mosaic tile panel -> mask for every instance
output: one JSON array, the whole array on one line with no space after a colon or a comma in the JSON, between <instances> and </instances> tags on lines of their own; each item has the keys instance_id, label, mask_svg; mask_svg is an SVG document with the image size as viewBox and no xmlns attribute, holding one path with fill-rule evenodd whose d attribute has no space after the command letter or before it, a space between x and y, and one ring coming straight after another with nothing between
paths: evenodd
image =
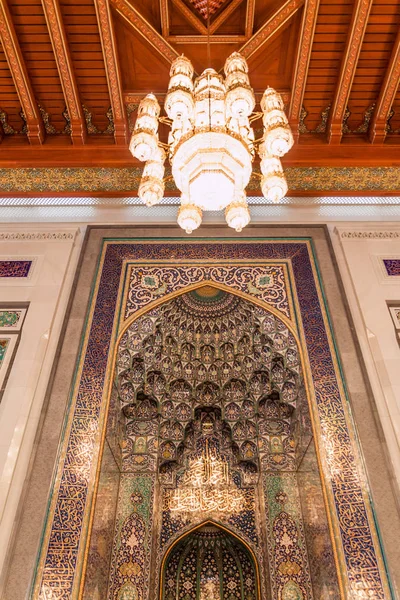
<instances>
[{"instance_id":1,"label":"mosaic tile panel","mask_svg":"<svg viewBox=\"0 0 400 600\"><path fill-rule=\"evenodd\" d=\"M5 339L0 338L0 369L5 358L6 352L10 342L10 339L8 338L3 338Z\"/></svg>"},{"instance_id":2,"label":"mosaic tile panel","mask_svg":"<svg viewBox=\"0 0 400 600\"><path fill-rule=\"evenodd\" d=\"M398 259L383 259L383 263L387 274L389 276L396 276L394 277L400 276L400 258Z\"/></svg>"},{"instance_id":3,"label":"mosaic tile panel","mask_svg":"<svg viewBox=\"0 0 400 600\"><path fill-rule=\"evenodd\" d=\"M139 269L133 268L131 272L129 288L125 312L125 319L150 302L170 293L175 292L189 286L204 281L216 282L248 294L267 303L281 312L287 317L291 318L287 291L285 284L284 267L276 265L271 266L255 266L249 267L243 266L235 267L227 266L205 267L196 266L171 268L166 266L160 267L143 267Z\"/></svg>"},{"instance_id":4,"label":"mosaic tile panel","mask_svg":"<svg viewBox=\"0 0 400 600\"><path fill-rule=\"evenodd\" d=\"M116 522L113 555L111 561L110 583L108 600L120 600L133 598L137 600L145 600L148 596L149 586L154 490L154 476L148 475L133 475L123 473L121 477L118 503L119 511L116 518Z\"/></svg>"},{"instance_id":5,"label":"mosaic tile panel","mask_svg":"<svg viewBox=\"0 0 400 600\"><path fill-rule=\"evenodd\" d=\"M60 464L52 499L35 588L35 597L45 600L51 595L52 600L76 598L79 585L79 576L88 528L88 513L91 497L88 493L92 488L91 468L98 455L97 437L104 420L103 397L108 355L114 341L111 339L117 303L120 276L124 261L186 261L229 260L231 265L234 260L291 260L298 303L298 316L301 320L304 333L304 344L312 386L313 409L318 423L319 449L323 460L326 489L333 511L332 516L335 535L340 541L337 548L340 561L342 581L348 593L360 599L382 600L390 595L368 497L365 474L359 456L352 422L348 413L349 408L337 372L337 360L331 340L325 310L319 292L310 245L306 239L234 243L182 243L177 242L148 244L141 242L106 243L98 280L98 288L93 301L93 312L88 324L88 337L84 347L76 387L73 394L63 451L65 458ZM289 589L288 594L297 591Z\"/></svg>"},{"instance_id":6,"label":"mosaic tile panel","mask_svg":"<svg viewBox=\"0 0 400 600\"><path fill-rule=\"evenodd\" d=\"M297 485L296 475L291 473L272 474L267 472L264 476L264 487L267 528L267 538L268 560L270 571L270 579L274 598L281 598L285 600L296 598L304 600L312 600L313 597L308 560Z\"/></svg>"},{"instance_id":7,"label":"mosaic tile panel","mask_svg":"<svg viewBox=\"0 0 400 600\"><path fill-rule=\"evenodd\" d=\"M5 308L0 310L0 329L15 330L20 330L22 325L23 320L27 309L9 309Z\"/></svg>"},{"instance_id":8,"label":"mosaic tile panel","mask_svg":"<svg viewBox=\"0 0 400 600\"><path fill-rule=\"evenodd\" d=\"M25 278L29 276L30 270L32 266L32 261L28 260L0 260L0 278Z\"/></svg>"}]
</instances>

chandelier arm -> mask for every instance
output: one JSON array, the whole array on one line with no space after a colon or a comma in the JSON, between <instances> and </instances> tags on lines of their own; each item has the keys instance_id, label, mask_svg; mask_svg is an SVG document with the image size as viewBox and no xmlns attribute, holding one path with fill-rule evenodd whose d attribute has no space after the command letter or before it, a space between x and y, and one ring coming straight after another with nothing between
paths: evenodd
<instances>
[{"instance_id":1,"label":"chandelier arm","mask_svg":"<svg viewBox=\"0 0 400 600\"><path fill-rule=\"evenodd\" d=\"M167 124L169 126L171 126L173 122L172 119L169 118L164 116L162 116L158 118L158 120L160 123Z\"/></svg>"},{"instance_id":2,"label":"chandelier arm","mask_svg":"<svg viewBox=\"0 0 400 600\"><path fill-rule=\"evenodd\" d=\"M249 117L249 122L252 123L252 122L261 118L262 118L263 114L262 112L253 112Z\"/></svg>"}]
</instances>

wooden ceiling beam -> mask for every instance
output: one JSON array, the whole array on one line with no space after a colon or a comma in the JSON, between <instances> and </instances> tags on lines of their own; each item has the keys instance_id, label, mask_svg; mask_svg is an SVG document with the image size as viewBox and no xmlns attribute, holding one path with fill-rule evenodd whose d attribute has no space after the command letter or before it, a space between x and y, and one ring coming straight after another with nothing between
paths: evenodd
<instances>
[{"instance_id":1,"label":"wooden ceiling beam","mask_svg":"<svg viewBox=\"0 0 400 600\"><path fill-rule=\"evenodd\" d=\"M58 0L42 0L42 4L51 41L54 55L61 83L67 110L70 119L71 127L71 139L73 144L84 144L86 140L87 130L74 71L66 34L62 18L62 14Z\"/></svg>"},{"instance_id":2,"label":"wooden ceiling beam","mask_svg":"<svg viewBox=\"0 0 400 600\"><path fill-rule=\"evenodd\" d=\"M248 38L250 38L253 34L254 25L255 7L255 0L247 0L246 12L245 29L245 33Z\"/></svg>"},{"instance_id":3,"label":"wooden ceiling beam","mask_svg":"<svg viewBox=\"0 0 400 600\"><path fill-rule=\"evenodd\" d=\"M210 26L210 31L211 35L215 33L218 29L234 11L244 0L232 0L222 12L218 16L212 23Z\"/></svg>"},{"instance_id":4,"label":"wooden ceiling beam","mask_svg":"<svg viewBox=\"0 0 400 600\"><path fill-rule=\"evenodd\" d=\"M328 140L329 144L340 144L342 136L342 125L356 69L373 0L356 0L353 11L352 18L348 35L339 76L327 126Z\"/></svg>"},{"instance_id":5,"label":"wooden ceiling beam","mask_svg":"<svg viewBox=\"0 0 400 600\"><path fill-rule=\"evenodd\" d=\"M171 36L168 36L167 40L175 44L207 44L208 40L207 36L203 35L175 35ZM243 43L247 39L245 35L211 35L210 38L210 44L236 44Z\"/></svg>"},{"instance_id":6,"label":"wooden ceiling beam","mask_svg":"<svg viewBox=\"0 0 400 600\"><path fill-rule=\"evenodd\" d=\"M304 0L286 0L285 4L278 9L268 20L265 24L261 26L258 30L238 51L247 59L257 51L280 30L283 26L304 4Z\"/></svg>"},{"instance_id":7,"label":"wooden ceiling beam","mask_svg":"<svg viewBox=\"0 0 400 600\"><path fill-rule=\"evenodd\" d=\"M373 116L370 124L369 137L371 143L378 144L382 144L385 140L387 132L387 122L390 112L393 103L400 83L400 27L393 47L391 57L385 75Z\"/></svg>"},{"instance_id":8,"label":"wooden ceiling beam","mask_svg":"<svg viewBox=\"0 0 400 600\"><path fill-rule=\"evenodd\" d=\"M72 146L68 140L63 140L58 136L57 145L48 143L44 144L40 149L27 145L16 144L11 137L5 136L3 143L3 149L7 148L7 152L0 152L0 168L8 168L83 167L118 167L122 168L133 167L142 167L142 163L134 159L127 146L118 146L110 143L106 140L93 140L83 146ZM370 144L368 140L359 138L358 144L343 143L339 145L330 145L320 139L311 139L295 145L283 159L284 168L291 167L372 167L381 166L400 167L400 143L396 144L394 140L381 146L374 144Z\"/></svg>"},{"instance_id":9,"label":"wooden ceiling beam","mask_svg":"<svg viewBox=\"0 0 400 600\"><path fill-rule=\"evenodd\" d=\"M302 18L302 22L299 37L295 67L293 72L291 102L290 103L288 119L296 141L300 135L298 130L306 83L310 59L316 24L319 6L319 0L306 0Z\"/></svg>"},{"instance_id":10,"label":"wooden ceiling beam","mask_svg":"<svg viewBox=\"0 0 400 600\"><path fill-rule=\"evenodd\" d=\"M169 34L169 17L168 0L160 0L160 10L161 26L162 36L166 38Z\"/></svg>"},{"instance_id":11,"label":"wooden ceiling beam","mask_svg":"<svg viewBox=\"0 0 400 600\"><path fill-rule=\"evenodd\" d=\"M114 140L117 145L125 145L129 138L129 128L123 96L121 81L121 75L114 31L109 0L94 0L103 54L114 124Z\"/></svg>"},{"instance_id":12,"label":"wooden ceiling beam","mask_svg":"<svg viewBox=\"0 0 400 600\"><path fill-rule=\"evenodd\" d=\"M158 51L161 56L166 60L172 63L175 58L179 56L178 52L174 49L140 13L126 0L110 0L111 4L115 9L139 34L143 36L148 43L152 45L154 49Z\"/></svg>"},{"instance_id":13,"label":"wooden ceiling beam","mask_svg":"<svg viewBox=\"0 0 400 600\"><path fill-rule=\"evenodd\" d=\"M44 127L37 104L35 100L34 94L27 70L19 44L6 0L0 0L0 38L7 61L27 124L27 134L30 144L34 145L43 144L45 136Z\"/></svg>"},{"instance_id":14,"label":"wooden ceiling beam","mask_svg":"<svg viewBox=\"0 0 400 600\"><path fill-rule=\"evenodd\" d=\"M207 35L207 28L205 24L198 18L182 0L172 0L172 2L176 7L184 16L191 25L202 35Z\"/></svg>"}]
</instances>

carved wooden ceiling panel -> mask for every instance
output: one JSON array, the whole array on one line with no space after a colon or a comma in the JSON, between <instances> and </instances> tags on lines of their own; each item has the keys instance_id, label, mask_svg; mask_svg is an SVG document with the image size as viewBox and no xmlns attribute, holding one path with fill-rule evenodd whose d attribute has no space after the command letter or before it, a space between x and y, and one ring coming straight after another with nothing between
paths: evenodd
<instances>
[{"instance_id":1,"label":"carved wooden ceiling panel","mask_svg":"<svg viewBox=\"0 0 400 600\"><path fill-rule=\"evenodd\" d=\"M129 131L140 99L150 91L157 93L162 103L168 82L170 64L175 57L183 53L191 59L198 74L207 66L207 5L210 9L211 66L220 70L231 51L240 50L248 59L251 82L258 98L267 84L277 88L283 95L289 119L295 133L296 144L284 161L284 166L400 166L400 4L398 0L274 0L208 0L170 0L3 0L0 11L0 167L14 166L137 166L128 151ZM63 159L54 160L54 149L64 150Z\"/></svg>"}]
</instances>

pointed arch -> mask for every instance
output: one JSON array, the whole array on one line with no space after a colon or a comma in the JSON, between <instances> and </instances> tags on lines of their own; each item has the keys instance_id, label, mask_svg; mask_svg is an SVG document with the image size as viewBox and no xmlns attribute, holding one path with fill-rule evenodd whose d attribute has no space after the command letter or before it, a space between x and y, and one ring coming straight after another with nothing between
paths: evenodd
<instances>
[{"instance_id":1,"label":"pointed arch","mask_svg":"<svg viewBox=\"0 0 400 600\"><path fill-rule=\"evenodd\" d=\"M238 544L243 546L245 550L249 553L254 566L255 576L255 585L257 600L261 600L261 590L260 569L257 557L254 551L249 543L235 532L228 526L212 519L206 519L198 523L190 526L182 531L180 535L169 544L165 550L160 567L159 582L159 600L162 600L163 596L164 580L165 568L168 561L174 550L184 539L189 537L195 532L208 525L213 526L235 539Z\"/></svg>"}]
</instances>

